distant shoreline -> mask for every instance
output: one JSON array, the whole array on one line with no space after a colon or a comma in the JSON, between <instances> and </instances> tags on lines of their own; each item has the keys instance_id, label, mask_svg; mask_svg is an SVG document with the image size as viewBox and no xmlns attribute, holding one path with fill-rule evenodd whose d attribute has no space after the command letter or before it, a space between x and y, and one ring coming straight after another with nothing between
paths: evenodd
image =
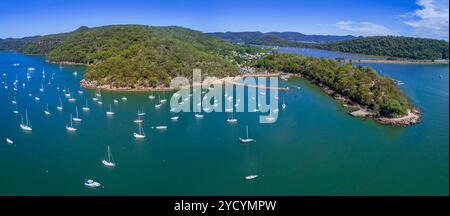
<instances>
[{"instance_id":1,"label":"distant shoreline","mask_svg":"<svg viewBox=\"0 0 450 216\"><path fill-rule=\"evenodd\" d=\"M397 60L377 59L340 59L334 59L338 62L349 63L374 63L393 64L449 64L449 61L441 61L421 60Z\"/></svg>"}]
</instances>

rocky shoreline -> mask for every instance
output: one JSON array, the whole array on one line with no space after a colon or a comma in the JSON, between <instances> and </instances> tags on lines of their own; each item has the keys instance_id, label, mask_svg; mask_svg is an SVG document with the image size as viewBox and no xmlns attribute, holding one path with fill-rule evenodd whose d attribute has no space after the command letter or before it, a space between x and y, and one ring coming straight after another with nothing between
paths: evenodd
<instances>
[{"instance_id":1,"label":"rocky shoreline","mask_svg":"<svg viewBox=\"0 0 450 216\"><path fill-rule=\"evenodd\" d=\"M336 92L327 86L320 83L316 83L324 92L332 97L336 100L342 102L343 106L352 109L348 114L354 117L361 118L367 118L372 119L381 124L395 126L405 127L417 124L421 121L421 112L417 108L413 108L413 110L408 110L408 114L405 116L394 118L381 117L377 116L366 107L360 105L354 102L350 99Z\"/></svg>"}]
</instances>

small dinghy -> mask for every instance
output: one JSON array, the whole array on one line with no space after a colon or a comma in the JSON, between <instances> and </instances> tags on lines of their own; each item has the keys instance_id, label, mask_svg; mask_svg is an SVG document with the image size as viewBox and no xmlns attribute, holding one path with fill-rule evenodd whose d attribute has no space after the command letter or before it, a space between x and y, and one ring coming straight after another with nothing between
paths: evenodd
<instances>
[{"instance_id":1,"label":"small dinghy","mask_svg":"<svg viewBox=\"0 0 450 216\"><path fill-rule=\"evenodd\" d=\"M95 188L97 188L101 186L101 184L100 183L90 179L86 179L84 182L84 185L88 187Z\"/></svg>"},{"instance_id":2,"label":"small dinghy","mask_svg":"<svg viewBox=\"0 0 450 216\"><path fill-rule=\"evenodd\" d=\"M6 143L9 144L13 144L14 143L11 139L7 138L6 139Z\"/></svg>"},{"instance_id":3,"label":"small dinghy","mask_svg":"<svg viewBox=\"0 0 450 216\"><path fill-rule=\"evenodd\" d=\"M250 176L246 176L245 179L248 180L252 180L258 178L258 175L248 175Z\"/></svg>"},{"instance_id":4,"label":"small dinghy","mask_svg":"<svg viewBox=\"0 0 450 216\"><path fill-rule=\"evenodd\" d=\"M107 148L107 155L106 159L102 160L102 164L108 167L115 167L116 165L113 161L112 155L111 152L109 145Z\"/></svg>"}]
</instances>

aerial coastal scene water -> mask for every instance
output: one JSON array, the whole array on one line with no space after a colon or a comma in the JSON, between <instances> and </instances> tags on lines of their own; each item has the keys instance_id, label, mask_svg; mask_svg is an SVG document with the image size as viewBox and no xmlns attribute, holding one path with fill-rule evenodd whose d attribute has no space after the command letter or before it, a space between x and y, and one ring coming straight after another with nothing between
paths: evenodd
<instances>
[{"instance_id":1,"label":"aerial coastal scene water","mask_svg":"<svg viewBox=\"0 0 450 216\"><path fill-rule=\"evenodd\" d=\"M421 124L406 128L379 125L369 120L356 119L349 116L342 107L308 81L294 78L279 85L291 87L288 92L279 96L285 98L286 109L281 111L277 122L268 125L260 124L256 113L236 113L237 123L233 124L227 123L228 113L209 113L202 119L196 119L193 113L180 113L177 121L170 120L173 115L167 103L157 110L158 97L163 97L163 92L155 92L156 100L149 100L150 93L131 93L101 92L102 106L93 100L98 92L81 88L78 83L83 77L84 66L63 66L45 63L44 57L28 56L13 52L1 52L0 63L5 74L2 78L3 86L1 91L2 139L10 138L14 143L1 145L2 175L2 194L27 194L31 192L36 195L63 194L155 195L228 194L255 195L259 194L292 195L424 194L445 194L448 188L448 65L407 65L375 64L369 65L405 83L402 88L425 113ZM141 108L145 113L142 126L147 136L144 140L136 140L132 135L139 129L133 121ZM98 179L106 186L100 190L87 190L80 182L87 177ZM70 114L75 114L77 108L82 121L74 124L77 132L68 132L65 127L70 123ZM101 162L107 155L109 145L117 167L111 168L105 167ZM251 138L257 139L255 143L241 144L237 138L245 136L245 125L249 126ZM33 129L30 133L20 129L21 117L25 118L25 109ZM260 178L251 182L245 181L244 177L251 174L260 174ZM64 96L63 89L71 92L76 101L72 103ZM31 78L27 80L27 70L30 66L37 69L31 73ZM111 104L115 114L110 118L106 114ZM14 79L18 79L17 94L13 90ZM164 125L168 128L161 131L153 127ZM62 98L63 110L56 109ZM82 111L87 102L90 112ZM167 92L165 97L169 98L173 92ZM50 114L45 114L47 103ZM44 91L39 91L43 83ZM12 113L17 109L19 114Z\"/></svg>"},{"instance_id":2,"label":"aerial coastal scene water","mask_svg":"<svg viewBox=\"0 0 450 216\"><path fill-rule=\"evenodd\" d=\"M111 196L115 195L188 196L220 195L331 196L429 195L448 196L449 192L449 83L448 40L396 36L306 35L290 32L203 32L176 26L118 25L98 25L94 27L82 26L71 32L38 36L0 39L0 195L15 196L66 195ZM209 85L189 94L176 103L192 107L202 107L201 111L178 112L171 105L172 99L182 91L169 85L174 77L185 77L192 82L192 72L199 68L204 76L219 77L212 86L222 89L227 82L242 86L243 98L236 92L222 92L208 101L214 107L222 107L222 112L211 111L192 99L197 95L203 99L211 96L214 89ZM257 80L254 84L239 82L248 78ZM276 114L265 118L269 122L261 122L262 116L269 113ZM269 110L264 110L265 100L272 103Z\"/></svg>"}]
</instances>

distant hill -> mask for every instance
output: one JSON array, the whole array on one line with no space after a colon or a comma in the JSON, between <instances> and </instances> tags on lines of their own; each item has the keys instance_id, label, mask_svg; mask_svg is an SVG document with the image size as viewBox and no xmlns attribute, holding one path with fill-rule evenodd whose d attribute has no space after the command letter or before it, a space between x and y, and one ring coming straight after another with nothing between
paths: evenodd
<instances>
[{"instance_id":1,"label":"distant hill","mask_svg":"<svg viewBox=\"0 0 450 216\"><path fill-rule=\"evenodd\" d=\"M357 37L350 35L343 36L331 35L308 35L296 32L272 32L264 33L256 31L257 32L227 32L223 33L219 32L211 33L206 33L208 34L231 42L253 44L266 45L268 44L260 44L266 37L272 38L277 38L281 41L312 43L324 43L333 42L352 39Z\"/></svg>"},{"instance_id":2,"label":"distant hill","mask_svg":"<svg viewBox=\"0 0 450 216\"><path fill-rule=\"evenodd\" d=\"M14 38L0 39L0 50L17 50L21 49L24 45L35 39L39 37L40 36L36 36L34 37L16 38Z\"/></svg>"},{"instance_id":3,"label":"distant hill","mask_svg":"<svg viewBox=\"0 0 450 216\"><path fill-rule=\"evenodd\" d=\"M372 55L393 57L411 59L425 60L448 59L449 57L449 45L448 41L431 39L406 37L400 36L374 36L372 37L366 37L332 43L324 45L318 48L322 48L335 51L357 53Z\"/></svg>"},{"instance_id":4,"label":"distant hill","mask_svg":"<svg viewBox=\"0 0 450 216\"><path fill-rule=\"evenodd\" d=\"M346 36L318 35L304 35L300 33L290 32L272 32L268 33L254 32L227 32L225 33L210 33L208 34L230 42L270 46L278 46L295 47L312 48L336 51L389 57L394 58L399 58L419 60L424 60L449 59L449 44L447 41L431 39L396 36L385 36L355 37L350 35Z\"/></svg>"}]
</instances>

